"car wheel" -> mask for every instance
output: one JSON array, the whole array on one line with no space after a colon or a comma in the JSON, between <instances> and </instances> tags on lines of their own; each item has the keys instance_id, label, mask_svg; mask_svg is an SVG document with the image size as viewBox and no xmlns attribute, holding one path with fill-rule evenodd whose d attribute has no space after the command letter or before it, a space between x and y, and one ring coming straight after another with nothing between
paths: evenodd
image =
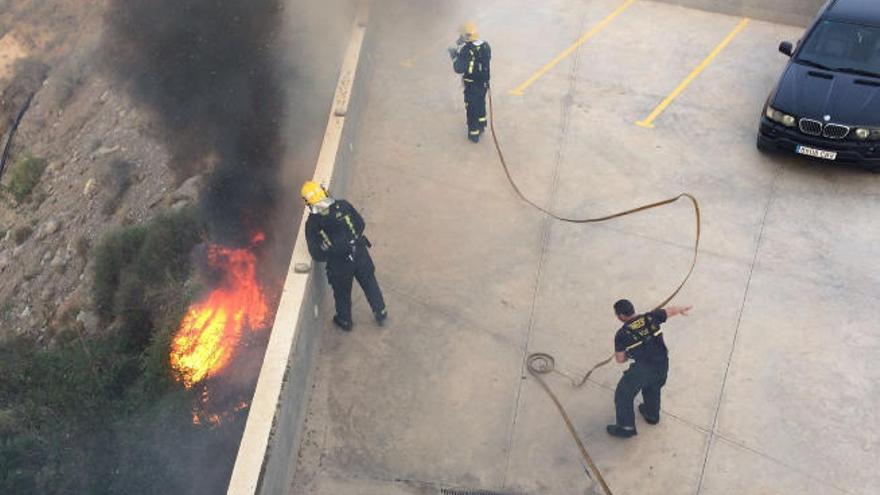
<instances>
[{"instance_id":1,"label":"car wheel","mask_svg":"<svg viewBox=\"0 0 880 495\"><path fill-rule=\"evenodd\" d=\"M759 135L756 139L756 147L760 153L768 153L773 150L771 150L768 146L763 143Z\"/></svg>"}]
</instances>

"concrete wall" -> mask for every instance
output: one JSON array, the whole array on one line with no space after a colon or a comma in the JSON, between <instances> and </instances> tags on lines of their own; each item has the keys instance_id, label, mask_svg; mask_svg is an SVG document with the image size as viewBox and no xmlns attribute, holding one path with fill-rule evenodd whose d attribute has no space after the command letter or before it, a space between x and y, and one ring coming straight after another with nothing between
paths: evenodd
<instances>
[{"instance_id":1,"label":"concrete wall","mask_svg":"<svg viewBox=\"0 0 880 495\"><path fill-rule=\"evenodd\" d=\"M305 416L308 407L313 361L325 322L325 312L322 304L328 289L322 265L312 264L303 233L305 219L303 215L287 276L245 430L228 490L226 495L277 495L287 493L294 476ZM353 153L359 115L358 108L362 105L364 81L371 77L371 62L369 57L360 57L369 39L366 35L366 11L362 11L352 29L351 39L343 63L313 180L324 183L338 196L345 196L349 165Z\"/></svg>"},{"instance_id":2,"label":"concrete wall","mask_svg":"<svg viewBox=\"0 0 880 495\"><path fill-rule=\"evenodd\" d=\"M661 2L680 5L687 7L768 21L806 27L815 15L821 6L825 4L827 0L655 0Z\"/></svg>"}]
</instances>

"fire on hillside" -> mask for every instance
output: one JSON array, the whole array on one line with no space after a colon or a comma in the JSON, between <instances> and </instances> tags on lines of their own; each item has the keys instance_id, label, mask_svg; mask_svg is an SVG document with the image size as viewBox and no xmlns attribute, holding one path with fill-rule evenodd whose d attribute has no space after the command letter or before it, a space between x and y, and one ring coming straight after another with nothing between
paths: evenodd
<instances>
[{"instance_id":1,"label":"fire on hillside","mask_svg":"<svg viewBox=\"0 0 880 495\"><path fill-rule=\"evenodd\" d=\"M170 362L180 381L188 388L201 381L219 375L229 366L246 332L256 333L269 328L272 318L265 293L257 278L256 257L252 249L266 238L261 232L252 237L251 248L232 248L213 244L208 247L208 263L211 269L219 271L222 275L218 284L203 297L191 305L182 320L172 342Z\"/></svg>"}]
</instances>

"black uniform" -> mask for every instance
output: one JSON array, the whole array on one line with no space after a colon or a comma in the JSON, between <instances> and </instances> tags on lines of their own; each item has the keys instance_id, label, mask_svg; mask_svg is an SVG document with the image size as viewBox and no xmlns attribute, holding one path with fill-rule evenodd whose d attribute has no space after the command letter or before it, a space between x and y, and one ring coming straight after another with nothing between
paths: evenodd
<instances>
[{"instance_id":1,"label":"black uniform","mask_svg":"<svg viewBox=\"0 0 880 495\"><path fill-rule=\"evenodd\" d=\"M352 321L351 310L351 292L355 277L365 293L367 300L378 320L385 312L385 305L381 290L375 277L375 268L368 250L370 243L363 234L365 223L362 217L351 204L343 200L336 200L329 208L326 215L311 213L307 220L305 230L309 252L315 260L325 262L328 280L333 289L337 318L350 325Z\"/></svg>"},{"instance_id":2,"label":"black uniform","mask_svg":"<svg viewBox=\"0 0 880 495\"><path fill-rule=\"evenodd\" d=\"M648 421L654 423L659 422L661 391L666 382L668 370L668 351L659 326L667 320L666 310L659 309L642 315L635 316L619 329L615 337L615 352L625 352L627 357L634 361L624 373L615 390L616 424L622 427L634 427L635 423L633 400L640 390L644 400L642 412Z\"/></svg>"},{"instance_id":3,"label":"black uniform","mask_svg":"<svg viewBox=\"0 0 880 495\"><path fill-rule=\"evenodd\" d=\"M489 86L490 74L491 48L486 41L477 40L472 42L465 42L459 49L453 60L453 67L456 73L461 74L464 86L464 96L469 136L472 140L477 140L487 124L486 111L486 94Z\"/></svg>"}]
</instances>

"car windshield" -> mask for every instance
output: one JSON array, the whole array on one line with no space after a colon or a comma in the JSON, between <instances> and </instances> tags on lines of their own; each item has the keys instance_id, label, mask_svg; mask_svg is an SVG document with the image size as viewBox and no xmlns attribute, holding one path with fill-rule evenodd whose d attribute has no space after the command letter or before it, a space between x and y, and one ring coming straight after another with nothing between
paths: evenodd
<instances>
[{"instance_id":1,"label":"car windshield","mask_svg":"<svg viewBox=\"0 0 880 495\"><path fill-rule=\"evenodd\" d=\"M842 69L865 75L876 75L880 78L880 28L855 24L825 20L820 23L805 42L798 55L798 60L807 64L823 66L838 70Z\"/></svg>"}]
</instances>

